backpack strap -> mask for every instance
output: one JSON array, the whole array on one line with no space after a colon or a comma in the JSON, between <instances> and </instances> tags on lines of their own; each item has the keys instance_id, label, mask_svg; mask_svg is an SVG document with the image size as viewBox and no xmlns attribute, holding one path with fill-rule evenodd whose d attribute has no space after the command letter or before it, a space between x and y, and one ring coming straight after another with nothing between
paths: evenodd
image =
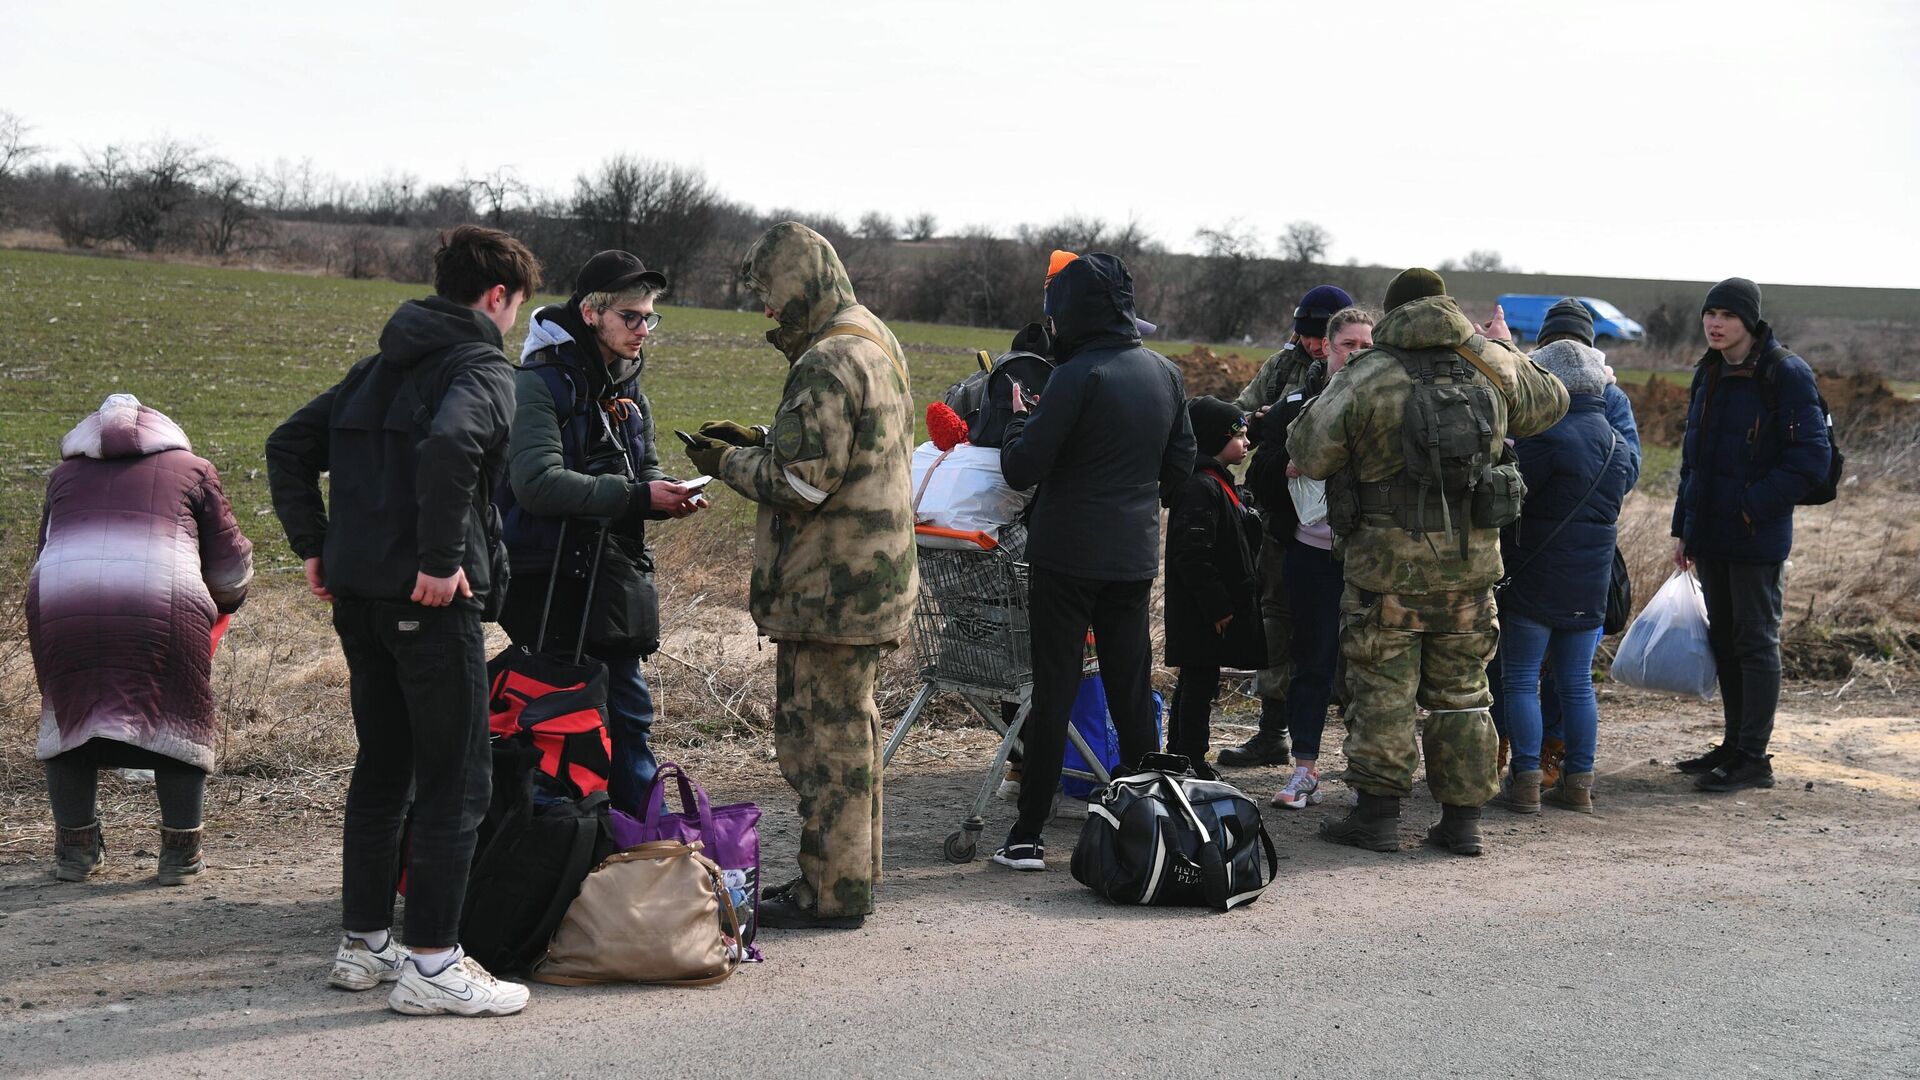
<instances>
[{"instance_id":1,"label":"backpack strap","mask_svg":"<svg viewBox=\"0 0 1920 1080\"><path fill-rule=\"evenodd\" d=\"M562 886L556 890L527 943L522 945L518 955L525 956L534 948L544 953L573 901L578 895L580 883L593 866L593 851L601 830L600 809L609 801L606 792L597 792L581 802L579 808L582 812L576 822L563 872Z\"/></svg>"},{"instance_id":2,"label":"backpack strap","mask_svg":"<svg viewBox=\"0 0 1920 1080\"><path fill-rule=\"evenodd\" d=\"M1491 367L1483 358L1462 344L1455 344L1451 349L1467 361L1497 387L1500 385L1500 379Z\"/></svg>"},{"instance_id":3,"label":"backpack strap","mask_svg":"<svg viewBox=\"0 0 1920 1080\"><path fill-rule=\"evenodd\" d=\"M838 324L831 327L816 339L816 343L835 336L854 336L868 341L878 346L887 357L900 377L904 386L910 386L910 381L904 364L889 345L876 335L864 328L851 324Z\"/></svg>"}]
</instances>

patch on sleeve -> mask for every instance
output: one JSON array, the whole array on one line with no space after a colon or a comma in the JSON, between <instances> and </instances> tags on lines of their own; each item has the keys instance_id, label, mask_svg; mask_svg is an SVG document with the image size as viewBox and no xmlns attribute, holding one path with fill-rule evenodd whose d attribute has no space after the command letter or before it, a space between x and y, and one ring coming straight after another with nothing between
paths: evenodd
<instances>
[{"instance_id":1,"label":"patch on sleeve","mask_svg":"<svg viewBox=\"0 0 1920 1080\"><path fill-rule=\"evenodd\" d=\"M785 466L824 457L824 443L817 433L811 430L798 412L788 411L778 417L772 431L772 443L777 459Z\"/></svg>"}]
</instances>

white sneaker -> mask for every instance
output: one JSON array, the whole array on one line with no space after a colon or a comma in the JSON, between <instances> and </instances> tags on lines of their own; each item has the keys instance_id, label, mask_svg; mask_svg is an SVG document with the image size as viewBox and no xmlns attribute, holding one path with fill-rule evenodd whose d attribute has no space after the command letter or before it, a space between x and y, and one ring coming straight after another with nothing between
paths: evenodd
<instances>
[{"instance_id":1,"label":"white sneaker","mask_svg":"<svg viewBox=\"0 0 1920 1080\"><path fill-rule=\"evenodd\" d=\"M1272 806L1303 810L1306 806L1319 804L1323 800L1317 771L1297 765L1287 785L1276 794L1272 801Z\"/></svg>"},{"instance_id":2,"label":"white sneaker","mask_svg":"<svg viewBox=\"0 0 1920 1080\"><path fill-rule=\"evenodd\" d=\"M389 1008L410 1015L506 1016L519 1012L527 1005L530 995L527 987L495 978L470 956L464 956L431 978L421 973L414 958L409 956L389 997Z\"/></svg>"},{"instance_id":3,"label":"white sneaker","mask_svg":"<svg viewBox=\"0 0 1920 1080\"><path fill-rule=\"evenodd\" d=\"M399 978L402 965L409 955L408 951L396 942L390 932L385 948L377 952L371 949L366 942L345 934L338 947L328 982L334 987L354 991L369 990L384 982L393 982Z\"/></svg>"}]
</instances>

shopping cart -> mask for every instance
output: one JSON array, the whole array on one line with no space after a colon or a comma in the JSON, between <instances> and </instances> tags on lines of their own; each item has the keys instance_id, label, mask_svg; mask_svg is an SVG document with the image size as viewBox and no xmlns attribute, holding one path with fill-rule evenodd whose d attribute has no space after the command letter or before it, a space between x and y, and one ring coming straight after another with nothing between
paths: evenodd
<instances>
[{"instance_id":1,"label":"shopping cart","mask_svg":"<svg viewBox=\"0 0 1920 1080\"><path fill-rule=\"evenodd\" d=\"M924 525L917 527L920 591L910 638L922 685L888 739L882 758L886 766L936 693L953 693L1002 736L967 818L945 841L943 853L950 862L965 863L974 859L987 805L1004 775L1009 754L1020 745L1019 735L1029 710L1032 675L1028 610L1028 568L988 534L961 532ZM1104 784L1111 778L1077 730L1068 725L1068 738L1094 772L1066 769L1062 773ZM1002 715L1002 704L1018 706L1010 725ZM959 541L967 547L928 546Z\"/></svg>"}]
</instances>

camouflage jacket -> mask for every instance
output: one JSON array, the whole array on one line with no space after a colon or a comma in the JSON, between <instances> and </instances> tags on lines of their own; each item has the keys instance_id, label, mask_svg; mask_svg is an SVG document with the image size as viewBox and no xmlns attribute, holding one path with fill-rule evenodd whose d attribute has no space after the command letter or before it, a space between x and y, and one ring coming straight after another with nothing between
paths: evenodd
<instances>
[{"instance_id":1,"label":"camouflage jacket","mask_svg":"<svg viewBox=\"0 0 1920 1080\"><path fill-rule=\"evenodd\" d=\"M775 640L854 644L898 644L906 634L917 592L910 467L913 446L912 403L901 347L883 322L856 301L844 268L827 240L803 226L787 222L769 231L750 251L744 268L749 283L779 315L781 326L767 335L792 363L766 446L733 448L724 454L716 477L759 505L750 593L751 612L761 633Z\"/></svg>"},{"instance_id":2,"label":"camouflage jacket","mask_svg":"<svg viewBox=\"0 0 1920 1080\"><path fill-rule=\"evenodd\" d=\"M1305 475L1324 480L1343 469L1354 470L1351 479L1364 483L1390 479L1405 467L1402 430L1412 379L1398 358L1383 349L1370 348L1356 352L1291 426L1287 444L1291 460ZM1462 345L1479 356L1496 375L1496 403L1505 405L1505 424L1495 437L1521 438L1547 430L1565 414L1570 401L1563 383L1507 342L1482 338L1450 297L1440 296L1415 300L1389 312L1374 329L1375 344L1409 351ZM1376 594L1413 595L1488 590L1502 575L1498 529L1469 529L1467 558L1430 535L1368 524L1343 537L1345 579L1353 586Z\"/></svg>"},{"instance_id":3,"label":"camouflage jacket","mask_svg":"<svg viewBox=\"0 0 1920 1080\"><path fill-rule=\"evenodd\" d=\"M1296 345L1290 344L1268 357L1252 380L1233 401L1243 412L1252 413L1279 400L1287 393L1303 384L1313 360L1312 356Z\"/></svg>"}]
</instances>

